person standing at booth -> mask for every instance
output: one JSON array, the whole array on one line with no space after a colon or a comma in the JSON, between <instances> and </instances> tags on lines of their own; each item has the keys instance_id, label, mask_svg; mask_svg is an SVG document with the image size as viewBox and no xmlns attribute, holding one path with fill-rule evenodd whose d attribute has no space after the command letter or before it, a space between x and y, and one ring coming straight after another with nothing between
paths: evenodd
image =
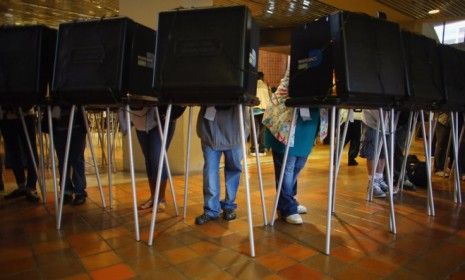
<instances>
[{"instance_id":1,"label":"person standing at booth","mask_svg":"<svg viewBox=\"0 0 465 280\"><path fill-rule=\"evenodd\" d=\"M294 109L286 107L284 103L288 96L289 71L287 71L272 99L272 102L265 113L263 122L266 127L265 136L265 144L271 148L272 152L275 174L276 188L278 188L280 174L283 162L287 142L290 141L290 146L285 168L281 191L277 206L279 214L287 223L294 224L302 224L303 222L301 215L307 213L307 208L299 204L295 197L297 194L297 182L299 174L304 167L314 144L320 117L319 109L299 108L297 112L296 124L294 133L289 138L289 130L291 130L292 115Z\"/></svg>"},{"instance_id":2,"label":"person standing at booth","mask_svg":"<svg viewBox=\"0 0 465 280\"><path fill-rule=\"evenodd\" d=\"M202 107L199 113L197 123L197 133L200 139L204 158L203 177L204 213L195 219L196 225L201 225L218 218L222 212L223 219L228 221L236 218L235 209L238 207L235 201L242 171L242 162L243 154L242 150L239 117L239 110L237 106L211 106L209 107ZM219 166L221 157L224 153L225 199L220 201L220 187ZM248 114L244 114L245 123L244 125L246 133L249 131L249 121Z\"/></svg>"},{"instance_id":3,"label":"person standing at booth","mask_svg":"<svg viewBox=\"0 0 465 280\"><path fill-rule=\"evenodd\" d=\"M139 210L144 210L152 208L155 195L155 191L159 160L161 149L162 140L160 136L156 114L155 107L144 107L139 110L131 111L131 121L135 128L138 141L140 145L144 157L150 192L150 198L139 206ZM175 131L176 120L184 111L185 107L173 106L172 114L168 130L168 134L166 144L166 149L168 149ZM168 175L166 166L164 163L161 178L158 206L158 210L164 210L166 206L165 192L167 184ZM126 115L121 109L120 114L120 123L124 135L127 131L126 122ZM159 110L160 113L165 112L164 108ZM164 121L164 117L160 116L162 122Z\"/></svg>"},{"instance_id":4,"label":"person standing at booth","mask_svg":"<svg viewBox=\"0 0 465 280\"><path fill-rule=\"evenodd\" d=\"M3 197L6 199L13 199L21 197L26 197L27 200L35 203L39 202L39 197L36 190L37 176L22 124L17 112L18 111L11 108L1 108L0 111L0 126L4 141L5 153L13 171L18 188ZM31 108L30 110L25 111L24 115L26 126L30 139L34 156L37 160L36 138L35 129L35 121L34 112ZM27 178L25 172L25 166L27 171Z\"/></svg>"},{"instance_id":5,"label":"person standing at booth","mask_svg":"<svg viewBox=\"0 0 465 280\"><path fill-rule=\"evenodd\" d=\"M264 80L264 72L258 72L257 77L257 97L260 101L259 105L253 107L253 111L256 127L257 132L256 133L257 137L258 149L260 155L266 155L265 151L264 140L264 127L262 123L263 118L263 114L266 109L269 105L270 101L270 88ZM250 155L255 156L255 144L252 138L250 151Z\"/></svg>"},{"instance_id":6,"label":"person standing at booth","mask_svg":"<svg viewBox=\"0 0 465 280\"><path fill-rule=\"evenodd\" d=\"M83 117L80 107L77 107L74 116L68 160L67 174L62 174L64 161L69 121L70 117L70 107L64 107L54 106L52 110L53 130L54 142L58 160L60 179L60 186L62 180L65 180L65 193L63 203L66 204L80 205L85 203L87 195L86 190L85 162L84 153L86 145L86 127L84 122L88 120Z\"/></svg>"}]
</instances>

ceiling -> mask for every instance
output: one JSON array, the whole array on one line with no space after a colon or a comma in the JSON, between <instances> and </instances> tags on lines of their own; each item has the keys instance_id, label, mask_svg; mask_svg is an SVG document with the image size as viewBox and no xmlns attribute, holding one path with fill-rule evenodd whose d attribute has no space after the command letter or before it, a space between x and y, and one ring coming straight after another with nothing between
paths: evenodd
<instances>
[{"instance_id":1,"label":"ceiling","mask_svg":"<svg viewBox=\"0 0 465 280\"><path fill-rule=\"evenodd\" d=\"M0 0L0 25L7 24L7 25L16 24L43 24L54 27L57 27L60 23L80 19L84 19L106 17L114 16L118 14L118 0Z\"/></svg>"},{"instance_id":2,"label":"ceiling","mask_svg":"<svg viewBox=\"0 0 465 280\"><path fill-rule=\"evenodd\" d=\"M388 18L395 21L409 21L429 19L452 18L465 18L465 0L340 0L213 0L214 6L247 5L261 27L265 28L288 27L297 25L331 13L339 9L365 12L371 14L381 10L388 12ZM73 20L114 16L118 14L119 0L0 0L0 24L45 24L56 28L60 23ZM427 11L440 8L441 12L437 15L431 16Z\"/></svg>"}]
</instances>

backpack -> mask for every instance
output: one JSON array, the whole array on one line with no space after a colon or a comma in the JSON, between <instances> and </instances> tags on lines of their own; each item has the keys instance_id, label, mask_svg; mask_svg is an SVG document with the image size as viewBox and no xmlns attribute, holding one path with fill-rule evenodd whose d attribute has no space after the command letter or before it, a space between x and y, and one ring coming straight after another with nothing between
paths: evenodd
<instances>
[{"instance_id":1,"label":"backpack","mask_svg":"<svg viewBox=\"0 0 465 280\"><path fill-rule=\"evenodd\" d=\"M426 187L427 185L427 173L426 162L422 161L421 161L414 155L408 155L407 160L407 174L410 181L417 186L422 187Z\"/></svg>"}]
</instances>

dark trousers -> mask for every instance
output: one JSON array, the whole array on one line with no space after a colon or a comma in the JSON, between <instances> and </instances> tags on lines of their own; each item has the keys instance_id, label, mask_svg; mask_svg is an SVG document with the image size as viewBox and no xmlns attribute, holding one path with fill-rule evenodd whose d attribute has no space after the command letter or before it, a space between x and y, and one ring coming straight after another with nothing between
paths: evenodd
<instances>
[{"instance_id":1,"label":"dark trousers","mask_svg":"<svg viewBox=\"0 0 465 280\"><path fill-rule=\"evenodd\" d=\"M436 135L436 142L434 156L434 171L444 170L443 169L445 162L446 157L446 153L449 137L450 131L450 127L444 125L438 122L436 126L435 137Z\"/></svg>"},{"instance_id":2,"label":"dark trousers","mask_svg":"<svg viewBox=\"0 0 465 280\"><path fill-rule=\"evenodd\" d=\"M65 193L70 194L74 192L77 195L84 195L86 186L85 167L84 153L86 144L86 132L84 127L80 126L73 127L68 160L67 173L65 177ZM67 136L67 129L59 128L54 130L54 142L59 164L60 181L64 180L62 172L63 168Z\"/></svg>"},{"instance_id":3,"label":"dark trousers","mask_svg":"<svg viewBox=\"0 0 465 280\"><path fill-rule=\"evenodd\" d=\"M158 170L158 166L161 149L161 138L159 134L158 127L156 127L146 132L137 130L136 133L145 161L147 177L148 177L150 183L155 184L157 176ZM175 130L175 123L174 121L169 124L168 135L166 145L166 149L168 149ZM162 172L161 181L167 180L167 169L164 163Z\"/></svg>"},{"instance_id":4,"label":"dark trousers","mask_svg":"<svg viewBox=\"0 0 465 280\"><path fill-rule=\"evenodd\" d=\"M260 115L254 115L255 124L256 126L257 140L259 152L264 152L264 126L262 123L263 118L263 114L258 114ZM250 152L255 152L255 143L254 143L252 134L250 135L251 143ZM252 130L252 124L250 127L251 127Z\"/></svg>"},{"instance_id":5,"label":"dark trousers","mask_svg":"<svg viewBox=\"0 0 465 280\"><path fill-rule=\"evenodd\" d=\"M359 120L354 120L354 122L349 122L347 133L344 145L345 146L349 141L350 143L348 154L348 157L349 161L353 161L358 156L360 147L361 131L361 121ZM344 125L342 125L341 128L341 136L342 134Z\"/></svg>"},{"instance_id":6,"label":"dark trousers","mask_svg":"<svg viewBox=\"0 0 465 280\"><path fill-rule=\"evenodd\" d=\"M4 140L5 152L10 154L8 158L16 180L16 182L19 188L25 188L36 189L37 176L31 156L22 124L20 119L15 119L11 120L2 120L1 129ZM35 118L32 116L25 116L26 127L30 138L34 156L37 160L35 125L34 126ZM24 169L25 166L27 170L27 179Z\"/></svg>"}]
</instances>

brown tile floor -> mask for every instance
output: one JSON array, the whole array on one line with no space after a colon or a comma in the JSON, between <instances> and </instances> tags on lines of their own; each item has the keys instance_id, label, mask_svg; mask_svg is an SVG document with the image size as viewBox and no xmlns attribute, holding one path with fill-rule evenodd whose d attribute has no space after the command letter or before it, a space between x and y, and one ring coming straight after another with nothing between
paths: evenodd
<instances>
[{"instance_id":1,"label":"brown tile floor","mask_svg":"<svg viewBox=\"0 0 465 280\"><path fill-rule=\"evenodd\" d=\"M338 186L335 214L333 218L332 255L323 255L326 219L328 152L327 147L317 146L299 180L299 201L309 208L309 213L303 216L305 224L301 226L288 225L279 220L274 227L264 227L263 222L255 166L251 165L251 179L256 258L249 257L249 247L244 188L240 189L238 196L238 219L230 222L219 220L203 226L193 225L194 217L202 212L202 180L200 175L193 175L190 180L187 219L175 215L172 198L168 196L168 208L159 214L154 247L147 246L150 218L150 211L140 212L142 242L134 241L130 184L121 184L114 187L114 209L101 209L97 187L88 187L89 201L80 207L65 206L62 230L55 230L53 195L49 193L46 207L32 205L23 200L10 201L0 200L0 279L52 279L56 278L77 279L214 279L442 279L465 279L465 209L452 203L451 180L434 177L436 217L429 217L426 213L425 189L407 192L396 196L397 232L395 236L388 232L388 208L385 200L365 201L366 179L364 164L348 168L343 157ZM274 194L273 169L270 156L266 156L263 165L267 209L270 213ZM180 207L183 202L183 176L174 179L178 196L177 201ZM148 197L147 183L142 180L138 184L138 200L142 201ZM421 151L421 145L417 141L415 151ZM11 174L8 174L9 188L11 190Z\"/></svg>"}]
</instances>

